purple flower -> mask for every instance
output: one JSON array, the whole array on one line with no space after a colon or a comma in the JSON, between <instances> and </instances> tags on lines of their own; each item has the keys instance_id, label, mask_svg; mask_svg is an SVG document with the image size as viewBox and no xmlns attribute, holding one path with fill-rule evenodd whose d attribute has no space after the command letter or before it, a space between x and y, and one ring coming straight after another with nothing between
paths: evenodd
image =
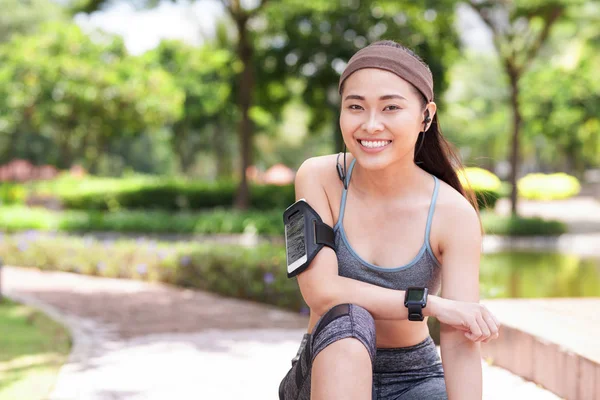
<instances>
[{"instance_id":1,"label":"purple flower","mask_svg":"<svg viewBox=\"0 0 600 400\"><path fill-rule=\"evenodd\" d=\"M183 255L180 259L180 264L183 266L188 266L190 265L192 260L190 256L188 255Z\"/></svg>"},{"instance_id":2,"label":"purple flower","mask_svg":"<svg viewBox=\"0 0 600 400\"><path fill-rule=\"evenodd\" d=\"M274 277L272 273L265 273L263 278L264 282L268 285L272 284L274 281Z\"/></svg>"},{"instance_id":3,"label":"purple flower","mask_svg":"<svg viewBox=\"0 0 600 400\"><path fill-rule=\"evenodd\" d=\"M138 264L136 267L136 272L137 270L138 274L143 275L147 272L147 268L146 264Z\"/></svg>"},{"instance_id":4,"label":"purple flower","mask_svg":"<svg viewBox=\"0 0 600 400\"><path fill-rule=\"evenodd\" d=\"M19 251L23 252L27 250L28 248L28 244L23 242L19 242L17 246L19 250Z\"/></svg>"},{"instance_id":5,"label":"purple flower","mask_svg":"<svg viewBox=\"0 0 600 400\"><path fill-rule=\"evenodd\" d=\"M302 315L309 315L310 313L310 309L308 307L304 306L300 309L300 312L298 312Z\"/></svg>"}]
</instances>

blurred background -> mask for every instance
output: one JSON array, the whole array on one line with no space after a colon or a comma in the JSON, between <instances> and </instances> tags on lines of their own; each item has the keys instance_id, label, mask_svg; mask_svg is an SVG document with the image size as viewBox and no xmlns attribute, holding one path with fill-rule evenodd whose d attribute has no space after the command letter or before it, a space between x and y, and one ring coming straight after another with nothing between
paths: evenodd
<instances>
[{"instance_id":1,"label":"blurred background","mask_svg":"<svg viewBox=\"0 0 600 400\"><path fill-rule=\"evenodd\" d=\"M4 264L85 275L161 282L274 306L305 318L308 312L295 281L286 279L282 211L294 201L293 180L299 165L308 158L342 151L337 83L347 61L357 50L377 40L393 39L415 50L432 69L441 130L459 152L466 168L459 171L462 182L476 193L486 234L481 269L481 299L600 297L600 79L600 3L582 0L530 0L506 1L224 0L168 1L140 0L0 0L0 241L0 256ZM33 351L29 343L6 353L0 338L0 376L16 383L28 374L1 365ZM18 306L5 300L2 306L6 325ZM60 294L45 301L68 313ZM19 283L4 281L11 293L19 293ZM0 378L0 398L7 387ZM58 357L54 370L66 359Z\"/></svg>"}]
</instances>

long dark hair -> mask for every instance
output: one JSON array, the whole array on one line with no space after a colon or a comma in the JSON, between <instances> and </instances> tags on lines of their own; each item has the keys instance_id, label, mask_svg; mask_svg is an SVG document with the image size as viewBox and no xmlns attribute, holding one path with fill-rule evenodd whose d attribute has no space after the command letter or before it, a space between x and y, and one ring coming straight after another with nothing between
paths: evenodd
<instances>
[{"instance_id":1,"label":"long dark hair","mask_svg":"<svg viewBox=\"0 0 600 400\"><path fill-rule=\"evenodd\" d=\"M476 197L472 189L463 187L456 171L464 168L461 160L453 145L446 140L442 135L437 113L436 113L433 118L430 126L426 133L421 132L417 140L418 145L415 148L414 161L419 167L442 180L451 186L467 199L479 215L479 209ZM371 44L374 45L385 45L399 48L407 52L413 56L429 69L429 67L419 56L410 49L392 40L385 40ZM411 84L415 92L420 95L422 108L424 110L428 102L425 96L415 86Z\"/></svg>"}]
</instances>

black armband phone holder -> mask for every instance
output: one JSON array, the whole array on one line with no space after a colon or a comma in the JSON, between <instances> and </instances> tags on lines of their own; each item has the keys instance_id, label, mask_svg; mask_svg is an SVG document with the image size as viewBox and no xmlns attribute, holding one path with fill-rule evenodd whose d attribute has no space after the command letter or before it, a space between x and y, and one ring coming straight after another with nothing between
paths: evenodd
<instances>
[{"instance_id":1,"label":"black armband phone holder","mask_svg":"<svg viewBox=\"0 0 600 400\"><path fill-rule=\"evenodd\" d=\"M332 248L335 252L335 242L333 229L328 225L324 223L318 213L303 199L300 199L285 210L283 214L285 229L287 276L291 278L304 271L310 264L318 252L325 246Z\"/></svg>"}]
</instances>

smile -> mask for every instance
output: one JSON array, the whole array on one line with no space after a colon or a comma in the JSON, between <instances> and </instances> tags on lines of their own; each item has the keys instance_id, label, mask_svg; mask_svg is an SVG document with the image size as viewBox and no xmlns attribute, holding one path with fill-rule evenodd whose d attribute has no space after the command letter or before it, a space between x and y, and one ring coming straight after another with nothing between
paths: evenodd
<instances>
[{"instance_id":1,"label":"smile","mask_svg":"<svg viewBox=\"0 0 600 400\"><path fill-rule=\"evenodd\" d=\"M361 140L359 139L358 141L361 145L362 147L370 149L378 149L383 148L390 144L392 140Z\"/></svg>"}]
</instances>

